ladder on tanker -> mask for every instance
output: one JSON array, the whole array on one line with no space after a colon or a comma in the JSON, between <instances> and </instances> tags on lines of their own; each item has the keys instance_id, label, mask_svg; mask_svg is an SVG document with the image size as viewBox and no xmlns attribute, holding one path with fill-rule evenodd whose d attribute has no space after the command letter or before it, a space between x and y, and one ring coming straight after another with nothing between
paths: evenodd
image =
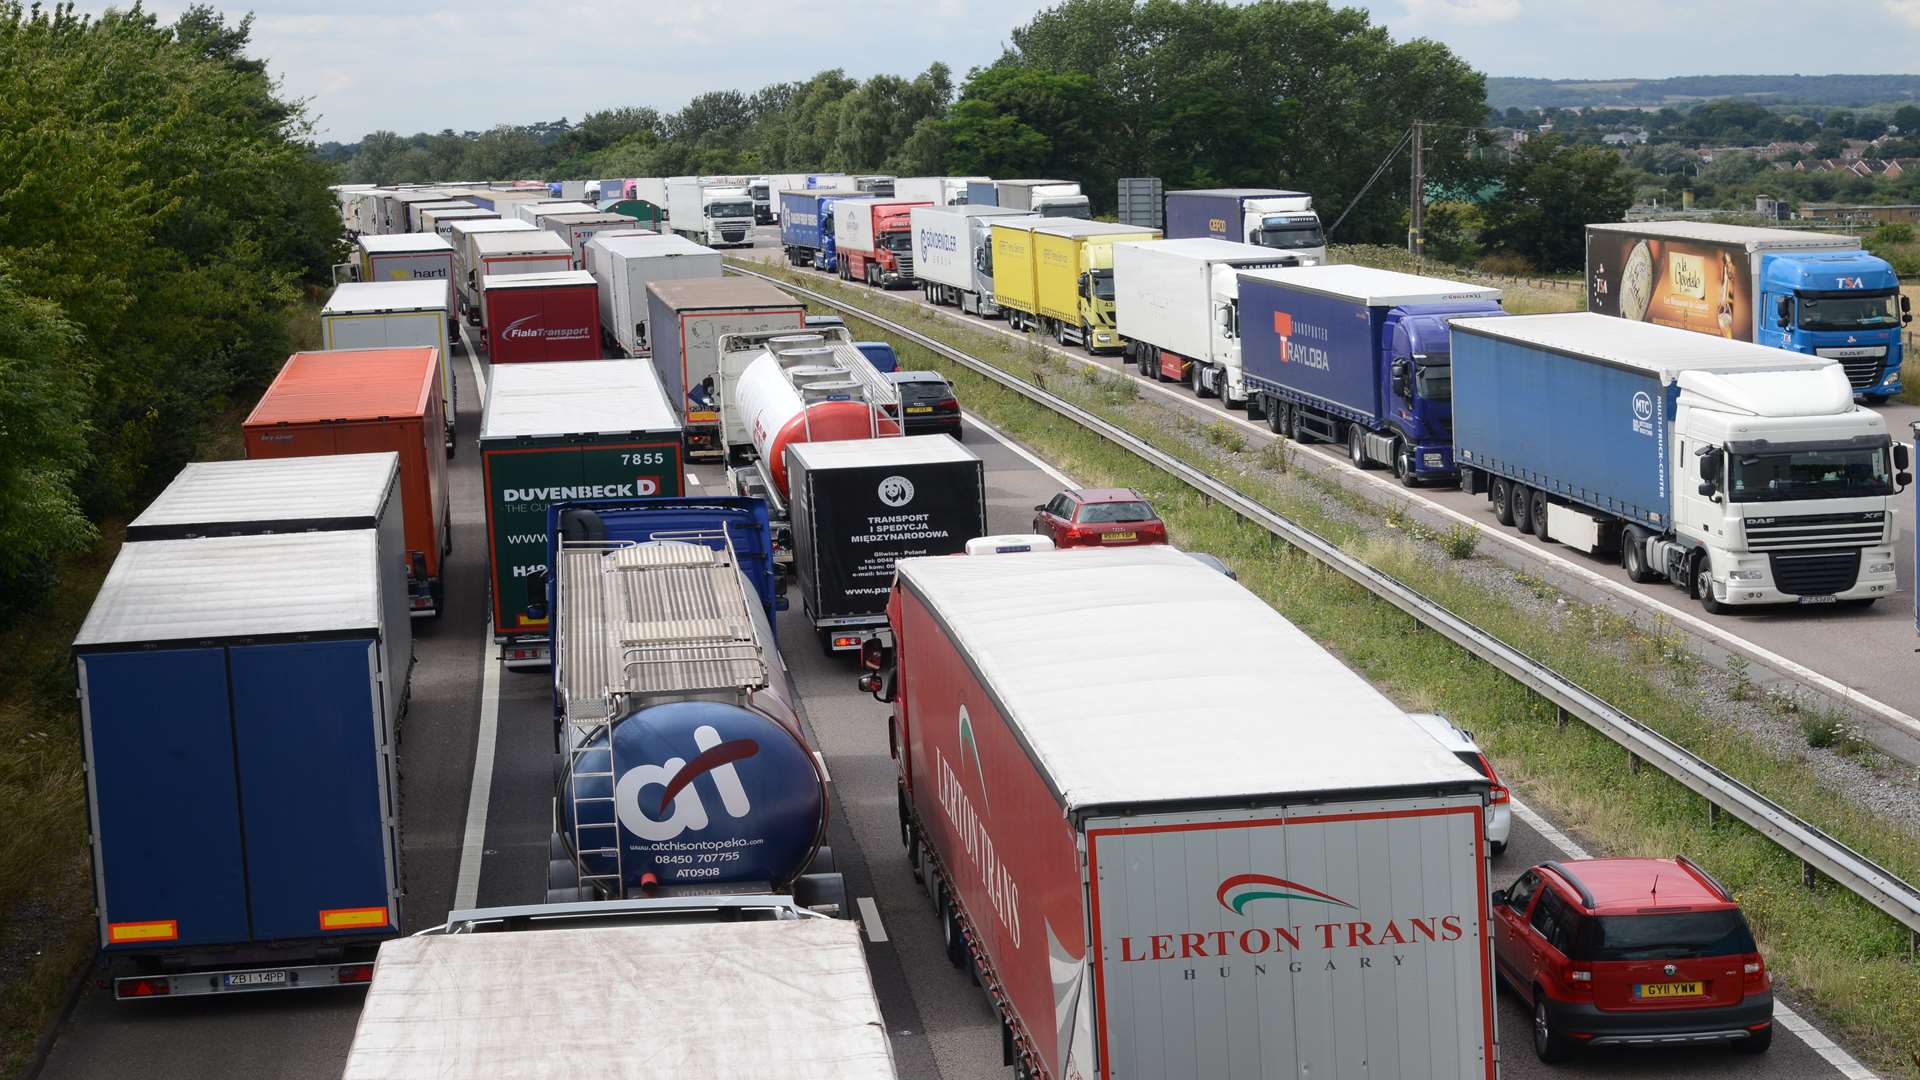
<instances>
[{"instance_id":1,"label":"ladder on tanker","mask_svg":"<svg viewBox=\"0 0 1920 1080\"><path fill-rule=\"evenodd\" d=\"M554 653L569 776L566 793L572 812L568 841L580 884L614 900L622 896L625 879L617 800L618 771L613 758L613 727L618 720L651 700L709 699L742 703L769 684L769 670L755 626L754 608L759 602L741 573L730 531L722 529L654 533L648 541L562 541L559 553L560 571Z\"/></svg>"}]
</instances>

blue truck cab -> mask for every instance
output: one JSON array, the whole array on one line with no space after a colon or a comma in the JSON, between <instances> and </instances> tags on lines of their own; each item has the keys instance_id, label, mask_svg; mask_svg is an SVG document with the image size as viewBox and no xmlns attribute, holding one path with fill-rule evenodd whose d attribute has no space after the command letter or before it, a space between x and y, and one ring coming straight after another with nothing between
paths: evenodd
<instances>
[{"instance_id":1,"label":"blue truck cab","mask_svg":"<svg viewBox=\"0 0 1920 1080\"><path fill-rule=\"evenodd\" d=\"M1454 316L1500 316L1499 289L1350 265L1249 270L1239 273L1243 370L1250 398L1256 397L1272 428L1301 441L1344 442L1356 467L1389 466L1406 485L1456 475L1452 444L1452 405L1449 322Z\"/></svg>"},{"instance_id":2,"label":"blue truck cab","mask_svg":"<svg viewBox=\"0 0 1920 1080\"><path fill-rule=\"evenodd\" d=\"M1886 261L1862 251L1811 254L1773 253L1761 255L1761 301L1758 306L1755 339L1758 343L1797 352L1839 359L1858 395L1878 403L1899 392L1903 326L1908 319L1908 302L1900 295L1897 275Z\"/></svg>"}]
</instances>

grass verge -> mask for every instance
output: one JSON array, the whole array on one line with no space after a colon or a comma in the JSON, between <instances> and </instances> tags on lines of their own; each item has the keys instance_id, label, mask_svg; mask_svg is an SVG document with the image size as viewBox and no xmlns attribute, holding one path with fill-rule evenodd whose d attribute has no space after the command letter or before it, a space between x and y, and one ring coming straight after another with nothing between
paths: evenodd
<instances>
[{"instance_id":1,"label":"grass verge","mask_svg":"<svg viewBox=\"0 0 1920 1080\"><path fill-rule=\"evenodd\" d=\"M1578 722L1561 729L1553 707L1347 579L1130 454L983 377L897 339L903 366L938 370L954 382L967 407L1086 483L1138 487L1161 509L1178 544L1227 558L1248 587L1407 706L1444 713L1471 731L1531 799L1617 855L1690 855L1734 889L1760 937L1780 988L1813 1006L1886 1076L1920 1076L1912 1055L1920 1050L1920 973L1903 928L1831 882L1803 889L1798 862L1756 833L1725 818L1710 825L1705 802L1653 769L1632 769L1619 746ZM1300 477L1270 445L1251 451L1210 438L1205 424L1144 399L1130 381L1062 361L1037 346L958 326L936 313L777 267L774 274L882 313L1104 416L1356 554L1565 675L1910 880L1920 875L1920 840L1819 783L1805 763L1775 754L1744 733L1708 717L1682 689L1700 662L1663 633L1641 631L1610 611L1574 603L1540 586L1555 614L1549 619L1452 567L1476 560L1469 545L1391 524L1391 515L1353 498L1340 503L1374 519L1331 513ZM879 328L851 319L857 334L888 338Z\"/></svg>"}]
</instances>

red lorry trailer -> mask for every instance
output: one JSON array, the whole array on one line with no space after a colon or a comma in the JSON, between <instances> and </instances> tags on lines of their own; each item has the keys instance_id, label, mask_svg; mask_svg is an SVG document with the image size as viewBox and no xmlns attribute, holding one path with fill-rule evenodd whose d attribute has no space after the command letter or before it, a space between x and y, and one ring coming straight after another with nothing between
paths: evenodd
<instances>
[{"instance_id":1,"label":"red lorry trailer","mask_svg":"<svg viewBox=\"0 0 1920 1080\"><path fill-rule=\"evenodd\" d=\"M910 216L913 207L931 205L927 203L884 199L867 200L840 200L835 203L834 239L839 255L839 275L844 280L859 280L878 288L911 287L915 282Z\"/></svg>"},{"instance_id":2,"label":"red lorry trailer","mask_svg":"<svg viewBox=\"0 0 1920 1080\"><path fill-rule=\"evenodd\" d=\"M1002 1018L1018 1077L1243 1080L1280 1076L1486 1080L1497 1076L1484 814L1488 783L1415 725L1400 709L1244 588L1182 552L1161 546L901 559L888 613L896 644L891 669L862 682L892 704L903 836L941 916L952 962L972 965ZM1208 627L1207 635L1154 635L1154 626Z\"/></svg>"},{"instance_id":3,"label":"red lorry trailer","mask_svg":"<svg viewBox=\"0 0 1920 1080\"><path fill-rule=\"evenodd\" d=\"M484 308L490 315L486 327L488 360L491 364L601 359L597 288L593 277L583 270L483 276L481 284Z\"/></svg>"}]
</instances>

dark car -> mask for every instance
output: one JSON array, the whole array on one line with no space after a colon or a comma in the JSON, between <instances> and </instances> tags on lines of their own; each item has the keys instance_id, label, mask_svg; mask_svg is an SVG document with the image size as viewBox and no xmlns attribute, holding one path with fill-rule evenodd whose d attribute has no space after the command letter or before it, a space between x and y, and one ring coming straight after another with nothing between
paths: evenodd
<instances>
[{"instance_id":1,"label":"dark car","mask_svg":"<svg viewBox=\"0 0 1920 1080\"><path fill-rule=\"evenodd\" d=\"M1139 493L1128 488L1093 488L1063 491L1047 503L1035 507L1034 532L1047 536L1060 548L1076 546L1118 546L1167 543L1167 532L1163 522Z\"/></svg>"},{"instance_id":2,"label":"dark car","mask_svg":"<svg viewBox=\"0 0 1920 1080\"><path fill-rule=\"evenodd\" d=\"M905 424L905 433L909 435L946 433L958 440L963 438L960 406L952 387L940 374L929 371L895 371L888 376L898 387Z\"/></svg>"},{"instance_id":3,"label":"dark car","mask_svg":"<svg viewBox=\"0 0 1920 1080\"><path fill-rule=\"evenodd\" d=\"M1510 887L1493 894L1497 973L1531 1006L1534 1050L1543 1061L1560 1061L1584 1046L1667 1046L1720 1043L1744 1053L1764 1053L1773 1038L1773 999L1769 974L1738 903L1720 883L1683 856L1672 859L1632 858L1545 862L1527 871Z\"/></svg>"}]
</instances>

